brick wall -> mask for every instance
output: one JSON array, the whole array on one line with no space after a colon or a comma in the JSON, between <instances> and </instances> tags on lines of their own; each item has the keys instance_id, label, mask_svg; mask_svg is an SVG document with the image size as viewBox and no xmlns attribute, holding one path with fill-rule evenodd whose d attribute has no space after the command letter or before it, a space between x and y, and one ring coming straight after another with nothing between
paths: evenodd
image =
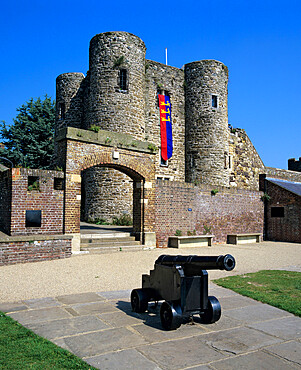
<instances>
[{"instance_id":1,"label":"brick wall","mask_svg":"<svg viewBox=\"0 0 301 370\"><path fill-rule=\"evenodd\" d=\"M263 232L264 205L261 199L262 193L257 191L251 191L240 189L230 189L219 187L216 195L211 195L212 186L203 185L197 186L188 183L157 181L156 186L156 226L157 244L161 247L167 246L168 236L174 236L177 229L182 231L182 235L187 235L187 231L193 232L195 229L197 234L203 234L205 229L210 227L210 233L215 235L213 243L226 243L227 239L227 234L236 233L248 233Z\"/></svg>"},{"instance_id":2,"label":"brick wall","mask_svg":"<svg viewBox=\"0 0 301 370\"><path fill-rule=\"evenodd\" d=\"M54 178L64 179L64 173L57 171L16 168L12 170L12 188L11 211L11 220L10 235L17 235L42 234L59 234L63 233L63 216L64 190L58 190L54 189ZM41 211L41 227L26 227L26 211ZM29 190L29 177L38 179L39 184L37 189Z\"/></svg>"},{"instance_id":3,"label":"brick wall","mask_svg":"<svg viewBox=\"0 0 301 370\"><path fill-rule=\"evenodd\" d=\"M271 198L266 204L266 223L265 227L266 231L266 238L269 240L296 242L301 243L301 197L279 186L268 181L266 181L266 192ZM271 217L271 208L273 207L278 208L283 207L284 217Z\"/></svg>"},{"instance_id":4,"label":"brick wall","mask_svg":"<svg viewBox=\"0 0 301 370\"><path fill-rule=\"evenodd\" d=\"M0 231L2 231L7 234L9 234L10 230L11 208L11 173L10 169L5 171L0 171Z\"/></svg>"},{"instance_id":5,"label":"brick wall","mask_svg":"<svg viewBox=\"0 0 301 370\"><path fill-rule=\"evenodd\" d=\"M68 239L64 237L54 239L49 238L48 240L31 240L27 237L23 237L27 240L20 240L21 238L12 237L10 240L0 240L0 265L6 265L18 263L33 262L50 260L55 259L66 258L71 256L71 238Z\"/></svg>"}]
</instances>

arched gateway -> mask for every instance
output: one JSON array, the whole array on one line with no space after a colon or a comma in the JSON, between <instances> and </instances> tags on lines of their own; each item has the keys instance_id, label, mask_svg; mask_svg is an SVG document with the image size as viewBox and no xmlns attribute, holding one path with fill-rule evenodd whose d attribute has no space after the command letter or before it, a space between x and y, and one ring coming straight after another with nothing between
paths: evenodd
<instances>
[{"instance_id":1,"label":"arched gateway","mask_svg":"<svg viewBox=\"0 0 301 370\"><path fill-rule=\"evenodd\" d=\"M59 165L65 168L65 201L64 234L73 234L74 239L78 239L78 248L79 250L80 232L81 185L81 171L94 166L100 166L112 168L128 175L133 181L133 232L137 239L146 245L155 245L156 241L155 234L155 167L153 159L155 152L153 148L149 149L149 144L146 142L129 142L133 139L128 135L115 133L102 130L97 132L69 127L60 131L57 136L58 152L58 161ZM77 249L75 245L72 249Z\"/></svg>"}]
</instances>

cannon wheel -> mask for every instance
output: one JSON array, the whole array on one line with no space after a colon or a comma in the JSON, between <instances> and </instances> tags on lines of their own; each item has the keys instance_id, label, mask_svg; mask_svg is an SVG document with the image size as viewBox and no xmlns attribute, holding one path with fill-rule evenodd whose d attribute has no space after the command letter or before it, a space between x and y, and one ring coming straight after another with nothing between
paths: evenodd
<instances>
[{"instance_id":1,"label":"cannon wheel","mask_svg":"<svg viewBox=\"0 0 301 370\"><path fill-rule=\"evenodd\" d=\"M170 303L166 301L162 303L160 311L160 315L162 327L166 330L174 330L180 327L180 326L182 322L182 314L181 307L177 304Z\"/></svg>"},{"instance_id":2,"label":"cannon wheel","mask_svg":"<svg viewBox=\"0 0 301 370\"><path fill-rule=\"evenodd\" d=\"M215 322L219 320L221 316L221 306L217 298L213 296L209 296L208 299L208 307L204 313L204 314L201 315L201 321L206 324L214 323Z\"/></svg>"},{"instance_id":3,"label":"cannon wheel","mask_svg":"<svg viewBox=\"0 0 301 370\"><path fill-rule=\"evenodd\" d=\"M132 310L137 313L142 313L146 311L148 307L148 296L146 292L142 289L134 289L131 293L131 302Z\"/></svg>"}]
</instances>

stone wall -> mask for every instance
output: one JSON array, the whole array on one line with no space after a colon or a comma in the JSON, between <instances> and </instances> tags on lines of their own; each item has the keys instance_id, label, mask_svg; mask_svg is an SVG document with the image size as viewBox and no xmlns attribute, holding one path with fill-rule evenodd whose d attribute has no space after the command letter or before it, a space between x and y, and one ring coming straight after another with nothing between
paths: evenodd
<instances>
[{"instance_id":1,"label":"stone wall","mask_svg":"<svg viewBox=\"0 0 301 370\"><path fill-rule=\"evenodd\" d=\"M301 157L299 157L299 160L297 160L294 158L288 160L288 170L301 172Z\"/></svg>"},{"instance_id":2,"label":"stone wall","mask_svg":"<svg viewBox=\"0 0 301 370\"><path fill-rule=\"evenodd\" d=\"M160 115L158 101L158 93L170 95L171 107L172 130L173 138L173 155L168 161L167 166L161 165L161 155L159 150L155 160L156 176L164 178L168 178L172 181L185 181L185 111L184 88L184 74L183 70L156 62L150 60L146 60L145 74L146 82L145 98L146 100L146 108L145 112L146 118L146 122L145 139L153 143L160 149L161 144L160 123Z\"/></svg>"},{"instance_id":3,"label":"stone wall","mask_svg":"<svg viewBox=\"0 0 301 370\"><path fill-rule=\"evenodd\" d=\"M142 40L138 37L132 34L124 32L106 32L95 36L90 40L89 59L89 84L85 95L84 106L84 119L83 128L87 129L94 124L105 130L127 133L131 134L135 138L143 140L145 136L145 102L144 98L145 82L145 53L146 49ZM119 80L121 70L126 71L126 89L121 89Z\"/></svg>"},{"instance_id":4,"label":"stone wall","mask_svg":"<svg viewBox=\"0 0 301 370\"><path fill-rule=\"evenodd\" d=\"M227 99L228 69L223 63L213 60L204 60L191 63L185 65L185 95L186 127L186 181L193 183L210 184L225 186L229 186L229 168L228 164L229 148L228 114Z\"/></svg>"},{"instance_id":5,"label":"stone wall","mask_svg":"<svg viewBox=\"0 0 301 370\"><path fill-rule=\"evenodd\" d=\"M212 187L207 185L194 186L193 184L174 182L156 181L156 233L158 246L163 247L167 247L168 236L174 236L177 229L182 231L182 235L187 235L187 232L195 232L201 236L206 230L215 235L213 243L227 243L227 234L240 233L263 233L264 205L261 199L262 192L239 189L230 189L219 187L217 195L212 195Z\"/></svg>"},{"instance_id":6,"label":"stone wall","mask_svg":"<svg viewBox=\"0 0 301 370\"><path fill-rule=\"evenodd\" d=\"M229 154L230 158L229 159L230 185L231 186L239 188L243 188L253 190L259 190L259 175L265 173L265 167L261 159L245 131L241 129L232 129L231 127L230 131Z\"/></svg>"},{"instance_id":7,"label":"stone wall","mask_svg":"<svg viewBox=\"0 0 301 370\"><path fill-rule=\"evenodd\" d=\"M92 221L99 218L111 223L114 217L119 217L127 213L132 219L133 215L133 181L126 175L119 171L110 168L100 167L96 167L87 169L82 172L82 193L81 216L82 219L88 221Z\"/></svg>"},{"instance_id":8,"label":"stone wall","mask_svg":"<svg viewBox=\"0 0 301 370\"><path fill-rule=\"evenodd\" d=\"M64 184L64 172L45 170L38 170L19 168L14 168L12 171L12 187L11 210L11 220L10 235L17 235L42 234L63 234L63 224ZM41 226L26 226L26 218L28 222L28 211L41 211ZM32 186L31 182L36 182Z\"/></svg>"},{"instance_id":9,"label":"stone wall","mask_svg":"<svg viewBox=\"0 0 301 370\"><path fill-rule=\"evenodd\" d=\"M265 227L267 240L282 241L301 243L301 197L271 182L266 181L266 193L270 196L270 200L266 204L266 223ZM271 209L274 208L283 208L283 217L272 217Z\"/></svg>"},{"instance_id":10,"label":"stone wall","mask_svg":"<svg viewBox=\"0 0 301 370\"><path fill-rule=\"evenodd\" d=\"M39 237L35 236L29 237L20 237L0 238L0 266L19 263L43 261L55 259L66 258L71 256L71 238L61 235L62 236L50 237Z\"/></svg>"},{"instance_id":11,"label":"stone wall","mask_svg":"<svg viewBox=\"0 0 301 370\"><path fill-rule=\"evenodd\" d=\"M12 198L11 189L11 170L6 170L0 171L0 231L4 232L4 233L8 234L10 233L11 221L11 196Z\"/></svg>"},{"instance_id":12,"label":"stone wall","mask_svg":"<svg viewBox=\"0 0 301 370\"><path fill-rule=\"evenodd\" d=\"M295 172L297 171L291 171L282 169L267 167L264 169L266 169L265 174L266 172L266 177L274 178L277 179L281 179L289 181L297 182L301 182L301 173Z\"/></svg>"}]
</instances>

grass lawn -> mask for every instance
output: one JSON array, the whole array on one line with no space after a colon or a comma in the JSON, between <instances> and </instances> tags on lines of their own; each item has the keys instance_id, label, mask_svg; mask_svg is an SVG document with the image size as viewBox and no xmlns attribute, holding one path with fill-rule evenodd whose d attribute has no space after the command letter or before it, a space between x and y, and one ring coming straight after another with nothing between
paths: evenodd
<instances>
[{"instance_id":1,"label":"grass lawn","mask_svg":"<svg viewBox=\"0 0 301 370\"><path fill-rule=\"evenodd\" d=\"M59 347L47 340L35 334L1 312L0 313L0 369L42 369L94 369L82 360L69 352Z\"/></svg>"},{"instance_id":2,"label":"grass lawn","mask_svg":"<svg viewBox=\"0 0 301 370\"><path fill-rule=\"evenodd\" d=\"M232 290L240 294L287 311L301 317L301 273L299 272L284 271L278 270L264 270L258 272L218 279L213 281L218 285Z\"/></svg>"}]
</instances>

